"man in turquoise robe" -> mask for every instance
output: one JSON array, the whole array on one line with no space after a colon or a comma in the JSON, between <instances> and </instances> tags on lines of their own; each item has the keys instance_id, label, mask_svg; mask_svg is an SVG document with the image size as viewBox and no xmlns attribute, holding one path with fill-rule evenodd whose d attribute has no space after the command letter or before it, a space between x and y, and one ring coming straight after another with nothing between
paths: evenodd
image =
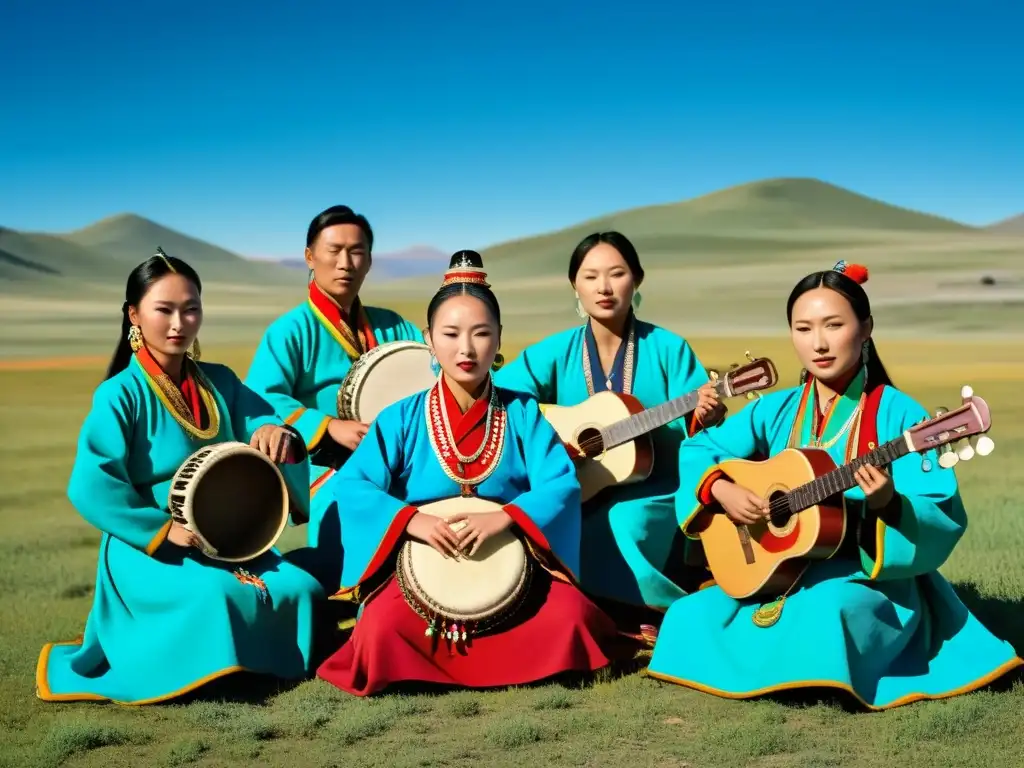
<instances>
[{"instance_id":1,"label":"man in turquoise robe","mask_svg":"<svg viewBox=\"0 0 1024 768\"><path fill-rule=\"evenodd\" d=\"M306 259L311 271L307 300L272 323L266 330L252 361L245 383L271 403L280 417L297 429L305 441L312 463L310 514L307 536L311 561L305 563L330 590L338 588L342 558L340 528L336 505L329 496L318 491L345 461L366 430L366 425L338 419L338 389L356 359L376 346L392 341L423 341L421 330L391 310L361 305L358 295L371 266L372 231L365 219L344 206L335 206L318 215L312 222L307 237Z\"/></svg>"}]
</instances>

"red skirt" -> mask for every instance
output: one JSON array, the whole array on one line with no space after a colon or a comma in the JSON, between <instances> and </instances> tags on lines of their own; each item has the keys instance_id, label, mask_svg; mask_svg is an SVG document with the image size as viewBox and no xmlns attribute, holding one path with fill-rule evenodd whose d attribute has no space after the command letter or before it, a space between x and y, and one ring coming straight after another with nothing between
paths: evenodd
<instances>
[{"instance_id":1,"label":"red skirt","mask_svg":"<svg viewBox=\"0 0 1024 768\"><path fill-rule=\"evenodd\" d=\"M469 688L501 687L536 682L564 672L590 672L606 667L617 653L626 653L613 621L574 586L552 578L547 572L537 568L530 593L514 625L469 639L468 643L451 646L441 632L440 637L426 637L427 623L408 606L394 577L367 603L349 639L317 669L318 677L353 695L363 696L376 693L394 683L428 683Z\"/></svg>"}]
</instances>

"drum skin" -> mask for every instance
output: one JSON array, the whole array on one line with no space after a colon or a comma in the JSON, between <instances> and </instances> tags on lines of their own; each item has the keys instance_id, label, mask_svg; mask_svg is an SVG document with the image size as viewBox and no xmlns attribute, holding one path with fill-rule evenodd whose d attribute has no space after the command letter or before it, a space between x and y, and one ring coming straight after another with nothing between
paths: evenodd
<instances>
[{"instance_id":1,"label":"drum skin","mask_svg":"<svg viewBox=\"0 0 1024 768\"><path fill-rule=\"evenodd\" d=\"M386 407L406 397L428 389L437 381L437 375L431 367L431 354L427 344L411 341L396 341L380 345L366 352L355 361L339 387L337 401L338 419L358 421L369 424Z\"/></svg>"},{"instance_id":2,"label":"drum skin","mask_svg":"<svg viewBox=\"0 0 1024 768\"><path fill-rule=\"evenodd\" d=\"M210 558L227 562L245 562L259 557L274 546L287 525L290 504L287 487L280 469L264 454L246 444L232 441L206 446L193 453L180 467L172 480L168 497L168 507L174 520L196 535L200 542L200 549Z\"/></svg>"}]
</instances>

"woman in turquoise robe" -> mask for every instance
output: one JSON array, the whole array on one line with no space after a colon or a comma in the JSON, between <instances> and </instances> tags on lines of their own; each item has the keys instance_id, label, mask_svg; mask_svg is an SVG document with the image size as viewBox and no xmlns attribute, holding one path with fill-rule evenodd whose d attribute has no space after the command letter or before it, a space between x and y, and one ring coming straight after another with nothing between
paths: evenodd
<instances>
[{"instance_id":1,"label":"woman in turquoise robe","mask_svg":"<svg viewBox=\"0 0 1024 768\"><path fill-rule=\"evenodd\" d=\"M251 443L282 464L297 518L306 516L309 467L297 435L290 450L284 447L289 433L266 402L250 390L225 366L191 361L183 355L198 331L198 277L186 263L160 253L138 267L129 279L122 342L104 382L97 389L81 431L68 490L70 502L101 534L94 598L83 635L74 641L45 644L37 666L37 697L46 701L112 701L124 704L150 704L178 697L222 676L241 670L295 680L308 676L312 662L314 605L326 596L311 575L284 561L276 548L240 566L212 560L190 545L190 534L171 518L166 505L172 476L190 455L204 446L230 441ZM182 326L175 341L167 341L160 325L174 312ZM171 371L180 370L180 383L175 383ZM129 323L129 310L139 323Z\"/></svg>"},{"instance_id":2,"label":"woman in turquoise robe","mask_svg":"<svg viewBox=\"0 0 1024 768\"><path fill-rule=\"evenodd\" d=\"M309 226L305 256L311 272L307 300L269 325L256 351L245 383L272 404L277 414L301 433L311 459L310 514L307 531L307 545L315 547L325 562L341 563L340 534L336 506L320 489L348 457L367 426L338 419L337 392L355 359L378 345L395 341L423 341L421 331L392 310L362 305L357 296L370 269L373 232L365 218L345 206L333 206L315 217ZM332 590L338 586L338 571L308 563Z\"/></svg>"},{"instance_id":3,"label":"woman in turquoise robe","mask_svg":"<svg viewBox=\"0 0 1024 768\"><path fill-rule=\"evenodd\" d=\"M570 259L569 280L578 293L578 314L588 319L579 327L563 331L526 348L519 357L506 365L494 377L499 386L529 394L543 405L576 406L596 393L608 390L634 395L647 409L704 387L705 397L710 397L709 376L689 344L677 334L637 319L631 306L639 304L639 287L644 275L635 247L619 232L590 235L579 244ZM684 566L685 539L678 535L674 493L678 490L678 446L701 426L696 416L703 416L709 421L722 415L718 408L709 420L707 405L714 401L704 400L701 411L653 430L654 466L650 477L643 482L608 488L583 504L580 579L584 590L615 615L637 614L653 619L700 581L703 570ZM621 340L611 366L603 370L594 330L617 329ZM598 302L612 302L610 309Z\"/></svg>"},{"instance_id":4,"label":"woman in turquoise robe","mask_svg":"<svg viewBox=\"0 0 1024 768\"><path fill-rule=\"evenodd\" d=\"M448 277L428 309L431 345L443 372L435 386L384 409L371 426L369 434L325 490L339 501L345 554L341 589L335 598L359 601L362 609L351 638L318 669L318 676L352 694L368 696L393 684L411 682L480 688L530 683L569 671L588 672L605 666L619 644L613 622L578 590L575 581L579 565L580 489L571 460L533 399L495 387L489 375L499 341L500 317L497 303L484 280L479 253L461 252L454 255ZM521 536L536 567L521 607L500 625L477 634L473 627L440 621L410 607L395 576L395 553L408 537L425 542L446 556L472 555L487 537L511 528ZM446 519L418 511L422 504L471 495L494 502L496 511L469 515L466 527L458 531L459 513Z\"/></svg>"},{"instance_id":5,"label":"woman in turquoise robe","mask_svg":"<svg viewBox=\"0 0 1024 768\"><path fill-rule=\"evenodd\" d=\"M844 493L848 518L845 540L830 560L812 560L788 594L734 599L714 585L674 602L664 619L649 668L650 676L729 698L746 698L790 689L830 687L847 691L869 709L884 709L923 699L947 697L979 688L1023 663L1012 647L989 632L969 611L939 572L966 530L967 518L953 470L940 467L935 452L901 456L886 470L862 467L854 474L858 484ZM794 342L805 367L806 381L797 387L769 394L683 446L680 455L679 505L682 528L690 536L698 536L704 516L724 509L737 525L763 517L766 502L731 482L718 465L726 460L773 456L789 447L817 447L841 465L882 445L929 416L919 404L892 385L870 339L872 324L867 296L860 284L868 277L865 268L841 262L833 271L812 274L796 286L788 304Z\"/></svg>"}]
</instances>

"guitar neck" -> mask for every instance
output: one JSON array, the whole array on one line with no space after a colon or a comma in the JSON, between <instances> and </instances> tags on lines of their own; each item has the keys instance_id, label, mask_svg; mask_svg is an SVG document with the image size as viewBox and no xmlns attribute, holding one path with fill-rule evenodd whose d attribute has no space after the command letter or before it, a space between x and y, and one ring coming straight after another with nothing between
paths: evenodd
<instances>
[{"instance_id":1,"label":"guitar neck","mask_svg":"<svg viewBox=\"0 0 1024 768\"><path fill-rule=\"evenodd\" d=\"M612 424L602 430L602 437L605 448L609 449L633 440L694 410L700 401L697 390L681 396Z\"/></svg>"},{"instance_id":2,"label":"guitar neck","mask_svg":"<svg viewBox=\"0 0 1024 768\"><path fill-rule=\"evenodd\" d=\"M861 467L869 464L876 467L887 465L911 452L906 439L902 436L878 447L870 452L811 481L790 491L785 495L793 512L809 508L822 502L834 495L842 493L858 484L853 473Z\"/></svg>"}]
</instances>

